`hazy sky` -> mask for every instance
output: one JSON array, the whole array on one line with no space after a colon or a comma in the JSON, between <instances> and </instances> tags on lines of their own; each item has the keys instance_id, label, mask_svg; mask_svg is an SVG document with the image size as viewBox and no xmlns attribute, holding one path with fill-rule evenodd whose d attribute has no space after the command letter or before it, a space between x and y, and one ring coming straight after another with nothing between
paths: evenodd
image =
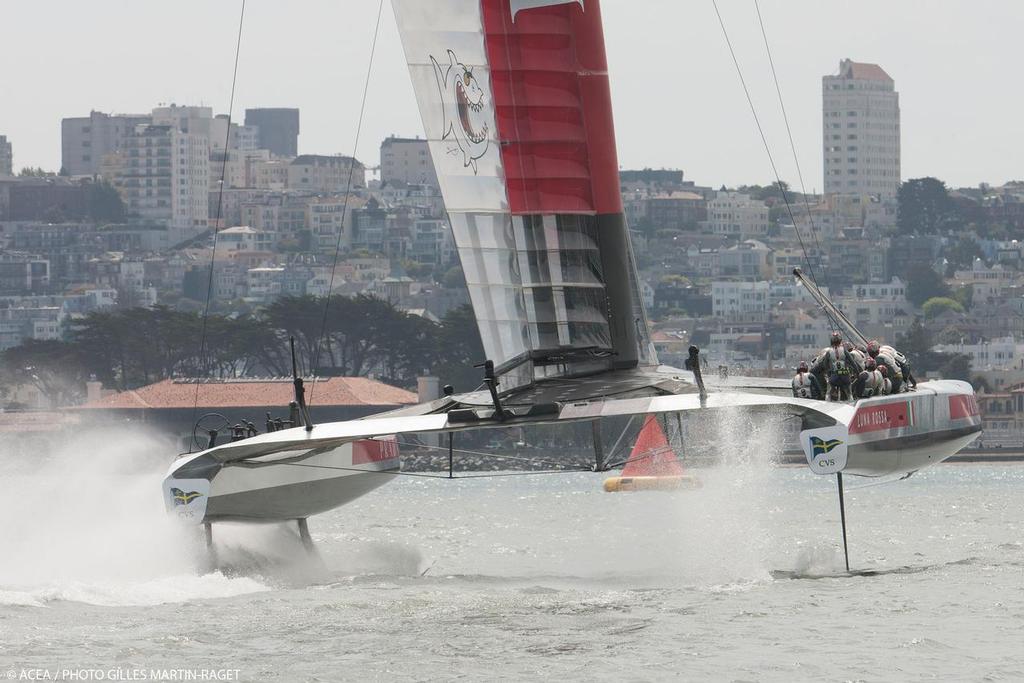
<instances>
[{"instance_id":1,"label":"hazy sky","mask_svg":"<svg viewBox=\"0 0 1024 683\"><path fill-rule=\"evenodd\" d=\"M1024 178L1024 39L1024 2L998 0L760 0L808 189L821 188L821 75L836 73L841 57L881 64L895 80L902 107L902 177L935 175L956 186ZM219 114L227 110L240 0L176 0L172 3L131 0L23 2L0 0L5 58L0 69L0 131L14 143L15 166L59 167L61 118L91 111L143 113L158 103L208 104ZM710 0L602 0L621 166L683 168L688 179L714 186L769 182L771 171L746 104ZM351 153L377 5L376 0L248 0L234 113L239 121L246 107L287 106L301 108L300 152ZM385 1L364 126L356 157L376 165L379 143L387 134L423 134L389 1ZM718 0L784 179L797 184L752 0Z\"/></svg>"}]
</instances>

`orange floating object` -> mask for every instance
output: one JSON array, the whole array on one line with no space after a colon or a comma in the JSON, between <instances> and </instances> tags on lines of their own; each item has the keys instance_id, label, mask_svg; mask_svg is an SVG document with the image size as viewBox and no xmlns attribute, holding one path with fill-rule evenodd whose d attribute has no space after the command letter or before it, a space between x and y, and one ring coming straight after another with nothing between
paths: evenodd
<instances>
[{"instance_id":1,"label":"orange floating object","mask_svg":"<svg viewBox=\"0 0 1024 683\"><path fill-rule=\"evenodd\" d=\"M607 478L604 483L604 490L608 492L638 490L674 490L682 488L694 488L700 486L699 480L685 471L655 416L648 415L620 476Z\"/></svg>"}]
</instances>

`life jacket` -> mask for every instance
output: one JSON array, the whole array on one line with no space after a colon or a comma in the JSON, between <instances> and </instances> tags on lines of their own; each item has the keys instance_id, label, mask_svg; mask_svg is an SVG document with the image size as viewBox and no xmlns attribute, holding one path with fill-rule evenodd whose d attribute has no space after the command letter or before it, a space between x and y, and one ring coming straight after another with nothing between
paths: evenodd
<instances>
[{"instance_id":1,"label":"life jacket","mask_svg":"<svg viewBox=\"0 0 1024 683\"><path fill-rule=\"evenodd\" d=\"M901 366L897 361L895 357L890 354L880 350L876 358L876 362L883 364L888 368L892 376L896 377L902 381L903 375Z\"/></svg>"},{"instance_id":2,"label":"life jacket","mask_svg":"<svg viewBox=\"0 0 1024 683\"><path fill-rule=\"evenodd\" d=\"M851 374L852 370L849 366L847 352L841 347L829 347L825 352L830 372L840 376L847 376Z\"/></svg>"},{"instance_id":3,"label":"life jacket","mask_svg":"<svg viewBox=\"0 0 1024 683\"><path fill-rule=\"evenodd\" d=\"M872 371L865 371L862 375L864 378L864 385L862 391L861 397L865 398L879 395L883 392L886 380L877 369Z\"/></svg>"},{"instance_id":4,"label":"life jacket","mask_svg":"<svg viewBox=\"0 0 1024 683\"><path fill-rule=\"evenodd\" d=\"M865 354L856 348L848 352L855 363L862 369L864 365L866 358Z\"/></svg>"},{"instance_id":5,"label":"life jacket","mask_svg":"<svg viewBox=\"0 0 1024 683\"><path fill-rule=\"evenodd\" d=\"M883 385L880 394L883 395L888 395L892 393L892 384L890 379L884 376L883 381Z\"/></svg>"},{"instance_id":6,"label":"life jacket","mask_svg":"<svg viewBox=\"0 0 1024 683\"><path fill-rule=\"evenodd\" d=\"M811 376L809 372L805 373L798 372L792 379L792 387L794 396L800 398L814 398L813 393L813 386Z\"/></svg>"},{"instance_id":7,"label":"life jacket","mask_svg":"<svg viewBox=\"0 0 1024 683\"><path fill-rule=\"evenodd\" d=\"M879 353L884 353L893 358L899 366L905 366L908 362L905 356L894 348L888 345L884 345L880 347Z\"/></svg>"}]
</instances>

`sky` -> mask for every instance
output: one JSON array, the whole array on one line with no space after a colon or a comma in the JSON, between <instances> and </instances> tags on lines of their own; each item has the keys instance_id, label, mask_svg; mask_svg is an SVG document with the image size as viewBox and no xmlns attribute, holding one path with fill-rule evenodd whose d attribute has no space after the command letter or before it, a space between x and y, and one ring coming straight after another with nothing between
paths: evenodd
<instances>
[{"instance_id":1,"label":"sky","mask_svg":"<svg viewBox=\"0 0 1024 683\"><path fill-rule=\"evenodd\" d=\"M822 188L821 76L836 73L841 58L878 63L895 79L901 105L903 179L933 175L956 187L1024 178L1024 39L1024 3L1006 0L759 0L807 191ZM14 144L15 166L60 167L60 118L87 115L90 110L140 114L161 103L206 104L219 113L227 112L241 0L175 0L174 4L127 0L53 0L44 3L0 0L6 60L0 61L0 132ZM602 0L620 166L624 168L678 168L700 185L766 184L774 179L710 0ZM300 153L352 153L378 4L375 0L246 0L233 116L241 122L245 108L283 106L301 109ZM388 135L423 135L389 0L385 0L356 157L372 166L378 162L380 141ZM718 4L783 179L799 187L753 0L719 0Z\"/></svg>"}]
</instances>

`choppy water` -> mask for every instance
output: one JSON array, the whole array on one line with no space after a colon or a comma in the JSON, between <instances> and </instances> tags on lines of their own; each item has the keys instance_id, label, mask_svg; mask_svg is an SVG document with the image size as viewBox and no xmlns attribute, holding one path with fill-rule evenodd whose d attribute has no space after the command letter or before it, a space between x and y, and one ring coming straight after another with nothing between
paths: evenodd
<instances>
[{"instance_id":1,"label":"choppy water","mask_svg":"<svg viewBox=\"0 0 1024 683\"><path fill-rule=\"evenodd\" d=\"M0 670L110 667L239 669L241 680L520 679L537 677L714 680L1018 680L1024 677L1024 466L942 465L899 483L858 489L867 481L849 478L847 499L852 565L869 575L843 576L834 480L816 477L803 468L774 468L754 457L699 472L705 487L684 493L602 493L602 474L568 474L446 481L402 477L356 503L310 521L322 560L305 560L293 529L218 526L221 552L237 569L231 574L196 572L195 538L164 520L153 467L92 478L85 467L57 461L35 474L6 470L0 512Z\"/></svg>"}]
</instances>

